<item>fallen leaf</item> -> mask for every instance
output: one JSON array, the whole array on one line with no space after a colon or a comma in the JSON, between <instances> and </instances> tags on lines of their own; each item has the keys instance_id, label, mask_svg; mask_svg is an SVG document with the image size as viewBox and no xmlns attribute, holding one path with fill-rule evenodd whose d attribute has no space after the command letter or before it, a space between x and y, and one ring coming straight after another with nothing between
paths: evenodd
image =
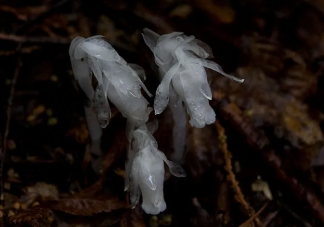
<instances>
[{"instance_id":1,"label":"fallen leaf","mask_svg":"<svg viewBox=\"0 0 324 227\"><path fill-rule=\"evenodd\" d=\"M79 143L81 144L85 144L89 141L88 140L89 135L87 127L85 122L82 122L81 124L76 127L73 128L67 132L67 136L72 137Z\"/></svg>"},{"instance_id":2,"label":"fallen leaf","mask_svg":"<svg viewBox=\"0 0 324 227\"><path fill-rule=\"evenodd\" d=\"M128 208L128 206L123 202L117 199L106 200L106 201L102 200L75 198L73 199L65 199L59 200L53 203L51 206L54 210L56 210L75 215L86 216L91 216L94 214L96 214L104 212L111 212L111 211L120 209L124 208Z\"/></svg>"},{"instance_id":3,"label":"fallen leaf","mask_svg":"<svg viewBox=\"0 0 324 227\"><path fill-rule=\"evenodd\" d=\"M120 223L120 227L144 227L146 226L145 223L143 216L140 213L139 208L135 208L135 209L128 210L128 211L123 214L125 215L123 215Z\"/></svg>"},{"instance_id":4,"label":"fallen leaf","mask_svg":"<svg viewBox=\"0 0 324 227\"><path fill-rule=\"evenodd\" d=\"M180 5L174 9L170 12L170 17L177 17L185 19L186 18L191 14L193 10L192 6L191 6L187 4L183 4L181 5Z\"/></svg>"},{"instance_id":5,"label":"fallen leaf","mask_svg":"<svg viewBox=\"0 0 324 227\"><path fill-rule=\"evenodd\" d=\"M29 197L40 196L43 201L46 200L50 200L57 199L58 197L58 191L56 186L42 182L38 182L33 186L27 187L27 195L28 193Z\"/></svg>"},{"instance_id":6,"label":"fallen leaf","mask_svg":"<svg viewBox=\"0 0 324 227\"><path fill-rule=\"evenodd\" d=\"M16 224L27 223L30 225L34 227L38 227L41 226L42 223L49 218L51 214L51 210L46 208L42 208L42 207L37 206L27 210L20 210L17 214L13 215L9 218L9 222Z\"/></svg>"}]
</instances>

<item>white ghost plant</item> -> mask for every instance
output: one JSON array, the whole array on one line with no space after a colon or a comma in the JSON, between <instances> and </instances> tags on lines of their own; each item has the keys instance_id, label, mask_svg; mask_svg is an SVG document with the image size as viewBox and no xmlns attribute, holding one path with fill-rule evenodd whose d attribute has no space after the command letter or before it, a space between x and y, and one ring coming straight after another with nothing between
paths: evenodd
<instances>
[{"instance_id":1,"label":"white ghost plant","mask_svg":"<svg viewBox=\"0 0 324 227\"><path fill-rule=\"evenodd\" d=\"M97 115L99 123L103 128L108 125L110 117L110 108L107 98L117 106L128 106L132 108L132 111L141 111L137 107L142 108L144 104L139 104L147 101L142 97L141 88L143 88L150 97L151 95L139 77L136 71L143 75L143 70L140 66L133 64L127 64L125 60L121 57L118 54L113 47L100 36L94 36L89 38L77 37L71 43L69 52L74 75L80 86L87 96L94 103L94 109ZM126 118L130 115L127 112L131 111L130 108L118 108ZM94 91L92 84L92 75L94 75L98 83L96 88ZM145 120L146 116L142 115ZM114 97L118 95L118 98Z\"/></svg>"},{"instance_id":2,"label":"white ghost plant","mask_svg":"<svg viewBox=\"0 0 324 227\"><path fill-rule=\"evenodd\" d=\"M219 65L205 58L213 57L211 48L206 44L192 36L187 36L180 32L175 32L161 36L146 28L143 31L143 37L145 42L154 54L156 64L159 66L161 82L156 92L156 96L154 102L154 109L156 114L161 114L168 104L170 96L170 89L174 89L177 96L176 99L180 99L184 103L191 118L190 121L191 125L198 128L202 128L207 124L212 124L215 120L215 114L209 104L208 100L211 100L212 96L211 90L208 82L206 73L204 68L209 68L229 78L238 82L242 82L245 80L226 74Z\"/></svg>"},{"instance_id":3,"label":"white ghost plant","mask_svg":"<svg viewBox=\"0 0 324 227\"><path fill-rule=\"evenodd\" d=\"M146 126L147 125L143 125L134 131L132 145L129 152L129 159L126 167L125 190L130 190L130 197L131 203L134 207L139 201L141 193L143 198L142 207L146 213L155 215L167 209L163 194L164 172L164 161L168 166L173 176L182 177L186 176L184 170L178 165L168 160L167 159L163 152L159 151L157 143L152 134Z\"/></svg>"},{"instance_id":4,"label":"white ghost plant","mask_svg":"<svg viewBox=\"0 0 324 227\"><path fill-rule=\"evenodd\" d=\"M239 79L233 76L226 74L219 65L212 61L205 59L213 56L211 48L206 44L192 36L187 36L180 32L173 32L169 34L159 35L149 29L145 28L142 33L145 42L153 53L155 62L158 65L161 82L157 89L154 104L155 114L161 114L168 104L174 120L173 131L173 146L175 151L172 159L178 163L182 161L186 136L186 132L187 112L190 116L189 123L194 127L201 128L208 124L214 123L216 119L214 111L208 103L212 98L212 93L207 78L205 68L211 69L229 78L238 82L243 82L243 79Z\"/></svg>"}]
</instances>

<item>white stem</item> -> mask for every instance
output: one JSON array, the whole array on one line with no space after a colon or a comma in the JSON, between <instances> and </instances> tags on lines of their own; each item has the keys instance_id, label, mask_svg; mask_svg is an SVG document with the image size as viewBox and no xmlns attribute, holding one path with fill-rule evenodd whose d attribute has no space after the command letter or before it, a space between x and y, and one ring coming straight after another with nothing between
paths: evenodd
<instances>
[{"instance_id":1,"label":"white stem","mask_svg":"<svg viewBox=\"0 0 324 227\"><path fill-rule=\"evenodd\" d=\"M84 107L85 111L85 115L87 124L87 126L91 140L91 144L90 151L93 154L100 156L102 155L101 146L102 129L98 121L95 113L93 109L93 105L92 102L90 107L86 106ZM98 158L99 159L92 160L92 166L95 171L99 171L100 164L101 164L99 160L102 160Z\"/></svg>"},{"instance_id":2,"label":"white stem","mask_svg":"<svg viewBox=\"0 0 324 227\"><path fill-rule=\"evenodd\" d=\"M184 156L186 140L187 132L187 115L186 110L184 104L181 99L177 99L177 98L174 92L170 92L170 99L169 106L171 110L173 118L173 133L172 131L173 139L173 144L174 152L171 156L171 160L179 164L182 164L184 160ZM172 88L169 90L173 90Z\"/></svg>"}]
</instances>

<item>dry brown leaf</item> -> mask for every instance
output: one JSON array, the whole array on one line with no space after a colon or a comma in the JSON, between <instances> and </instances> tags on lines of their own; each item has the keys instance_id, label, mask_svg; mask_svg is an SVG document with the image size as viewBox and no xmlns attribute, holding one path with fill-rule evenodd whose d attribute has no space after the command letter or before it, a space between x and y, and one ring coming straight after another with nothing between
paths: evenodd
<instances>
[{"instance_id":1,"label":"dry brown leaf","mask_svg":"<svg viewBox=\"0 0 324 227\"><path fill-rule=\"evenodd\" d=\"M186 18L192 13L193 9L191 5L185 4L183 4L178 6L170 12L170 17L177 17L185 19Z\"/></svg>"},{"instance_id":2,"label":"dry brown leaf","mask_svg":"<svg viewBox=\"0 0 324 227\"><path fill-rule=\"evenodd\" d=\"M144 227L146 226L145 223L143 216L141 215L138 206L137 208L130 210L124 213L123 217L122 218L120 223L120 227Z\"/></svg>"},{"instance_id":3,"label":"dry brown leaf","mask_svg":"<svg viewBox=\"0 0 324 227\"><path fill-rule=\"evenodd\" d=\"M219 2L211 0L205 0L201 1L195 0L192 2L196 5L195 6L199 8L203 11L214 21L221 22L219 23L229 24L233 22L235 18L235 13L231 7L227 5L220 5Z\"/></svg>"},{"instance_id":4,"label":"dry brown leaf","mask_svg":"<svg viewBox=\"0 0 324 227\"><path fill-rule=\"evenodd\" d=\"M5 209L9 209L13 207L14 204L18 201L19 201L19 198L15 195L7 193L4 193L4 205ZM0 210L3 210L3 208L0 204Z\"/></svg>"},{"instance_id":5,"label":"dry brown leaf","mask_svg":"<svg viewBox=\"0 0 324 227\"><path fill-rule=\"evenodd\" d=\"M17 214L12 216L9 218L9 222L17 224L23 223L27 223L32 226L34 227L38 227L42 225L41 224L49 218L51 214L51 210L46 208L42 208L42 207L37 206L27 210L20 210Z\"/></svg>"},{"instance_id":6,"label":"dry brown leaf","mask_svg":"<svg viewBox=\"0 0 324 227\"><path fill-rule=\"evenodd\" d=\"M4 5L0 5L0 11L13 13L14 14L18 17L17 18L23 21L25 21L34 16L36 16L45 12L48 8L46 5L37 6L21 8L16 8L9 6Z\"/></svg>"},{"instance_id":7,"label":"dry brown leaf","mask_svg":"<svg viewBox=\"0 0 324 227\"><path fill-rule=\"evenodd\" d=\"M82 122L81 124L69 130L66 135L69 137L73 137L78 143L82 144L86 144L88 141L89 134L85 122Z\"/></svg>"},{"instance_id":8,"label":"dry brown leaf","mask_svg":"<svg viewBox=\"0 0 324 227\"><path fill-rule=\"evenodd\" d=\"M50 200L57 199L58 197L58 191L56 186L42 182L38 182L33 186L27 187L27 191L28 197L41 197L42 200Z\"/></svg>"},{"instance_id":9,"label":"dry brown leaf","mask_svg":"<svg viewBox=\"0 0 324 227\"><path fill-rule=\"evenodd\" d=\"M113 171L119 176L123 178L125 178L126 173L125 170L118 168Z\"/></svg>"},{"instance_id":10,"label":"dry brown leaf","mask_svg":"<svg viewBox=\"0 0 324 227\"><path fill-rule=\"evenodd\" d=\"M288 101L287 100L284 111L281 117L282 124L288 132L288 137L292 144L297 147L303 145L312 145L317 143L323 141L323 136L318 124L318 122L314 121L308 114L307 107L296 100L292 99Z\"/></svg>"},{"instance_id":11,"label":"dry brown leaf","mask_svg":"<svg viewBox=\"0 0 324 227\"><path fill-rule=\"evenodd\" d=\"M73 198L75 199L63 199L56 202L51 205L51 207L55 210L61 211L67 213L75 215L86 216L91 216L94 214L96 214L104 212L111 212L111 211L120 209L124 208L128 208L128 206L123 202L117 199L113 199L104 201L104 200Z\"/></svg>"},{"instance_id":12,"label":"dry brown leaf","mask_svg":"<svg viewBox=\"0 0 324 227\"><path fill-rule=\"evenodd\" d=\"M44 105L40 105L38 106L33 110L33 114L36 115L36 116L41 114L45 112L46 108Z\"/></svg>"}]
</instances>

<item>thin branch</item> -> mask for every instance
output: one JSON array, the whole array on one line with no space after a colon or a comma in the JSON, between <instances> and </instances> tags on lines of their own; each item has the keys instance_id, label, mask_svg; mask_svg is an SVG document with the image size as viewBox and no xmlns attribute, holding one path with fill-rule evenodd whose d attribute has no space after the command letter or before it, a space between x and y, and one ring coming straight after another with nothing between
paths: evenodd
<instances>
[{"instance_id":1,"label":"thin branch","mask_svg":"<svg viewBox=\"0 0 324 227\"><path fill-rule=\"evenodd\" d=\"M142 4L138 3L136 8L134 12L138 17L142 18L147 21L153 25L158 28L161 28L164 32L168 33L173 31L173 29L171 25L166 21L166 19L159 15L154 12L151 11Z\"/></svg>"},{"instance_id":2,"label":"thin branch","mask_svg":"<svg viewBox=\"0 0 324 227\"><path fill-rule=\"evenodd\" d=\"M43 21L46 18L50 16L55 12L66 4L72 0L60 0L62 1L58 1L55 5L51 6L50 7L48 10L41 14L28 21L16 29L15 34L20 34L23 32L25 33L27 29L31 28L34 25L38 23Z\"/></svg>"},{"instance_id":3,"label":"thin branch","mask_svg":"<svg viewBox=\"0 0 324 227\"><path fill-rule=\"evenodd\" d=\"M4 40L15 41L13 42L24 43L42 43L61 44L70 44L71 40L72 39L66 38L59 38L41 37L35 37L19 36L11 34L0 33L0 39Z\"/></svg>"},{"instance_id":4,"label":"thin branch","mask_svg":"<svg viewBox=\"0 0 324 227\"><path fill-rule=\"evenodd\" d=\"M27 54L31 53L36 50L39 50L43 47L36 45L34 46L22 47L20 51L21 54ZM0 56L7 56L14 55L16 54L16 50L8 50L6 51L0 51Z\"/></svg>"},{"instance_id":5,"label":"thin branch","mask_svg":"<svg viewBox=\"0 0 324 227\"><path fill-rule=\"evenodd\" d=\"M4 165L7 149L7 143L10 127L11 115L12 105L15 94L15 90L17 81L20 71L22 64L20 56L18 56L17 61L16 67L12 79L10 92L8 100L6 113L7 117L4 134L3 139L3 143L2 141L3 146L1 150L0 174L0 199L1 205L5 206L4 205L4 195L3 188L4 182L3 175ZM16 49L16 53L20 52L21 46L21 42Z\"/></svg>"},{"instance_id":6,"label":"thin branch","mask_svg":"<svg viewBox=\"0 0 324 227\"><path fill-rule=\"evenodd\" d=\"M249 216L251 218L255 216L255 212L253 208L247 203L237 181L235 175L232 170L232 165L231 161L232 155L228 149L226 139L225 130L220 124L217 120L215 124L217 129L219 138L220 149L224 155L225 161L225 169L228 174L227 179L230 183L231 184L235 194L235 200L241 204L245 211ZM253 218L257 226L261 227L262 226L263 226L262 222L256 217L254 218Z\"/></svg>"},{"instance_id":7,"label":"thin branch","mask_svg":"<svg viewBox=\"0 0 324 227\"><path fill-rule=\"evenodd\" d=\"M5 12L9 12L13 14L20 20L24 21L28 20L28 18L34 15L38 15L43 13L43 12L47 10L47 6L43 5L39 6L28 6L24 8L18 8L12 7L8 5L0 5L0 11Z\"/></svg>"},{"instance_id":8,"label":"thin branch","mask_svg":"<svg viewBox=\"0 0 324 227\"><path fill-rule=\"evenodd\" d=\"M261 212L267 207L268 203L268 202L264 204L257 213L256 213L246 221L239 226L239 227L243 227L248 226L248 224L252 222L256 217L257 219L258 214L259 216Z\"/></svg>"}]
</instances>

